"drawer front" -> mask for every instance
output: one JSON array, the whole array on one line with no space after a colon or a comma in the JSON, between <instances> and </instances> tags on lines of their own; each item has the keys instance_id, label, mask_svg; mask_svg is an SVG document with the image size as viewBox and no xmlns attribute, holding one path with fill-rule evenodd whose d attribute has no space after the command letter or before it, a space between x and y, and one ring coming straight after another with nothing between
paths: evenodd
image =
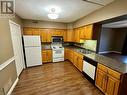
<instances>
[{"instance_id":1,"label":"drawer front","mask_svg":"<svg viewBox=\"0 0 127 95\"><path fill-rule=\"evenodd\" d=\"M121 73L118 72L111 69L108 69L108 74L115 78L116 78L120 80L121 76Z\"/></svg>"},{"instance_id":2,"label":"drawer front","mask_svg":"<svg viewBox=\"0 0 127 95\"><path fill-rule=\"evenodd\" d=\"M107 67L99 63L98 62L98 66L97 67L107 73L108 69Z\"/></svg>"}]
</instances>

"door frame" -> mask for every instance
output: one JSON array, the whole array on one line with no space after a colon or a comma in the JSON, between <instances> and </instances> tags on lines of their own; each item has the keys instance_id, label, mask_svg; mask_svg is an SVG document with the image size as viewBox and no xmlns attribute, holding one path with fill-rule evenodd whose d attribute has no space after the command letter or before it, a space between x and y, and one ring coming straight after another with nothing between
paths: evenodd
<instances>
[{"instance_id":1,"label":"door frame","mask_svg":"<svg viewBox=\"0 0 127 95\"><path fill-rule=\"evenodd\" d=\"M23 48L22 37L21 30L22 32L21 26L20 25L16 23L11 20L9 20L9 24L11 36L11 41L12 39L12 33L11 28L11 24L13 24L21 28L20 29L21 31L19 33L19 34L21 37L21 47L19 48L22 48L22 55L21 55L23 59L23 64L22 62L23 66L23 69L26 68L25 65L24 55ZM14 45L15 43L14 44L12 40L13 51L14 52L15 52L14 47L13 43ZM17 59L15 57L15 53L14 55L15 60L14 58L15 61ZM16 65L16 61L15 62L15 66ZM19 74L16 75L19 76L21 74L17 75ZM17 67L16 70L17 72Z\"/></svg>"}]
</instances>

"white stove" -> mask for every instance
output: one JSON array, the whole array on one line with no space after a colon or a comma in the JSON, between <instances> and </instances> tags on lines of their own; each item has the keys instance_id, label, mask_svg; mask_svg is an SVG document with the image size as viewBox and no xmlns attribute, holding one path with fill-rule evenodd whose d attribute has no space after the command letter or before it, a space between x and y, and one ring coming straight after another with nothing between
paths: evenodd
<instances>
[{"instance_id":1,"label":"white stove","mask_svg":"<svg viewBox=\"0 0 127 95\"><path fill-rule=\"evenodd\" d=\"M62 44L58 43L52 43L51 48L52 46L53 56L53 62L57 62L64 61L64 46L63 48Z\"/></svg>"}]
</instances>

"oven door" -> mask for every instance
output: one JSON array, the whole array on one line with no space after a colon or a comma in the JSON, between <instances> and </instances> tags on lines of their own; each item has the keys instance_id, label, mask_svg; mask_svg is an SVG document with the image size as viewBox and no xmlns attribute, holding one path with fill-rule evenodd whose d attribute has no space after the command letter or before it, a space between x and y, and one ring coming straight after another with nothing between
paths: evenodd
<instances>
[{"instance_id":1,"label":"oven door","mask_svg":"<svg viewBox=\"0 0 127 95\"><path fill-rule=\"evenodd\" d=\"M64 57L64 50L57 49L59 50L53 50L53 58L59 58Z\"/></svg>"}]
</instances>

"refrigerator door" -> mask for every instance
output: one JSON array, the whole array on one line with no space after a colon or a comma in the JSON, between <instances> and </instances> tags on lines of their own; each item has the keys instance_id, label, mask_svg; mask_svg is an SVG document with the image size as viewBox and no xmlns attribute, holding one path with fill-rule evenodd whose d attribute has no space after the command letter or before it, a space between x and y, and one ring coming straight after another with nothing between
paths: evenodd
<instances>
[{"instance_id":1,"label":"refrigerator door","mask_svg":"<svg viewBox=\"0 0 127 95\"><path fill-rule=\"evenodd\" d=\"M24 45L25 47L29 47L34 46L32 47L41 46L41 43L40 36L23 36L24 41Z\"/></svg>"},{"instance_id":2,"label":"refrigerator door","mask_svg":"<svg viewBox=\"0 0 127 95\"><path fill-rule=\"evenodd\" d=\"M26 61L27 67L35 66L42 65L42 58L41 54L42 56L41 51L41 47L25 47L25 49Z\"/></svg>"}]
</instances>

